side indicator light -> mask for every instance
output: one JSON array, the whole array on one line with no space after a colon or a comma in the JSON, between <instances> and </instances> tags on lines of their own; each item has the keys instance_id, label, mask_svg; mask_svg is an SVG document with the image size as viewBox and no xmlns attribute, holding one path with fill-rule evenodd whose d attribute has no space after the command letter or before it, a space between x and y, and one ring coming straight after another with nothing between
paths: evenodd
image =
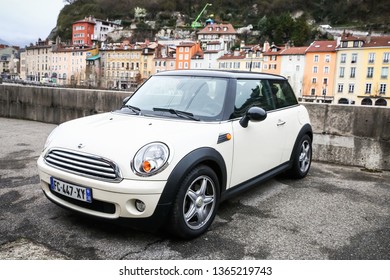
<instances>
[{"instance_id":1,"label":"side indicator light","mask_svg":"<svg viewBox=\"0 0 390 280\"><path fill-rule=\"evenodd\" d=\"M218 138L217 143L218 144L228 141L232 139L232 135L229 133L223 133L225 134L220 134Z\"/></svg>"}]
</instances>

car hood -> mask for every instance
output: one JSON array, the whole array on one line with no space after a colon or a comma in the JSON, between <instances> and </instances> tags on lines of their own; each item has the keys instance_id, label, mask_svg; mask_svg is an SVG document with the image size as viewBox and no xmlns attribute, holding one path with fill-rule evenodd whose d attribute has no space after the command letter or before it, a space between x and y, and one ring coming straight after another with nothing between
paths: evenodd
<instances>
[{"instance_id":1,"label":"car hood","mask_svg":"<svg viewBox=\"0 0 390 280\"><path fill-rule=\"evenodd\" d=\"M116 113L104 113L74 120L61 124L51 136L51 140L48 148L63 148L81 152L100 156L118 163L124 176L128 173L123 170L130 170L130 163L137 151L146 144L153 142L162 142L168 145L170 152L170 162L174 163L191 151L199 147L209 146L215 146L220 132L218 128L219 123L209 123L166 118L157 118Z\"/></svg>"}]
</instances>

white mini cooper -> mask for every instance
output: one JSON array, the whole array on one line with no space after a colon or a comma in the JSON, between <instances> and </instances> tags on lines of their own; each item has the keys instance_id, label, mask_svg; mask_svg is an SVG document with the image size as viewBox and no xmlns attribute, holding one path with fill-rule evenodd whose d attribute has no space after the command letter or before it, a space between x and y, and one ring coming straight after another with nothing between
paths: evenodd
<instances>
[{"instance_id":1,"label":"white mini cooper","mask_svg":"<svg viewBox=\"0 0 390 280\"><path fill-rule=\"evenodd\" d=\"M85 214L108 219L126 218L139 226L157 228L164 227L181 238L193 238L205 232L213 221L221 202L282 172L287 172L295 178L302 178L307 175L311 162L313 135L307 110L299 104L288 82L284 77L258 73L197 70L161 72L148 79L130 98L126 99L119 110L73 120L59 125L48 138L38 162L39 173L44 194L54 203Z\"/></svg>"}]
</instances>

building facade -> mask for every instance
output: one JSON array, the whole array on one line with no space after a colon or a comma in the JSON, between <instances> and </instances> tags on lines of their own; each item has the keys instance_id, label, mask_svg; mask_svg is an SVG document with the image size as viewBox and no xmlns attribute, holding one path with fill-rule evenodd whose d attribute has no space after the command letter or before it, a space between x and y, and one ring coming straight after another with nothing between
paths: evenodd
<instances>
[{"instance_id":1,"label":"building facade","mask_svg":"<svg viewBox=\"0 0 390 280\"><path fill-rule=\"evenodd\" d=\"M302 87L304 76L306 53L307 47L288 47L282 51L280 55L281 59L281 69L280 74L288 79L290 84L292 87L298 99L302 99L303 90Z\"/></svg>"},{"instance_id":2,"label":"building facade","mask_svg":"<svg viewBox=\"0 0 390 280\"><path fill-rule=\"evenodd\" d=\"M95 37L94 33L96 24L93 18L89 17L82 20L74 22L72 25L72 45L79 46L91 46L93 45L93 41Z\"/></svg>"},{"instance_id":3,"label":"building facade","mask_svg":"<svg viewBox=\"0 0 390 280\"><path fill-rule=\"evenodd\" d=\"M189 69L190 69L192 57L196 54L201 52L200 42L183 42L176 46L176 69L180 70Z\"/></svg>"},{"instance_id":4,"label":"building facade","mask_svg":"<svg viewBox=\"0 0 390 280\"><path fill-rule=\"evenodd\" d=\"M209 24L197 33L197 37L199 42L204 43L216 41L220 41L223 42L224 49L225 53L229 52L236 42L237 38L237 32L232 25L228 23L227 24L221 23L223 24L212 23L214 24Z\"/></svg>"},{"instance_id":5,"label":"building facade","mask_svg":"<svg viewBox=\"0 0 390 280\"><path fill-rule=\"evenodd\" d=\"M302 88L302 100L310 102L332 103L334 98L333 90L334 80L334 73L336 66L336 41L315 41L306 49L306 54L304 76Z\"/></svg>"},{"instance_id":6,"label":"building facade","mask_svg":"<svg viewBox=\"0 0 390 280\"><path fill-rule=\"evenodd\" d=\"M334 89L335 103L342 104L346 104L388 106L390 97L389 92L390 81L389 78L390 54L390 36L370 37L372 36L358 37L344 33L337 48L337 62L335 74L335 85Z\"/></svg>"}]
</instances>

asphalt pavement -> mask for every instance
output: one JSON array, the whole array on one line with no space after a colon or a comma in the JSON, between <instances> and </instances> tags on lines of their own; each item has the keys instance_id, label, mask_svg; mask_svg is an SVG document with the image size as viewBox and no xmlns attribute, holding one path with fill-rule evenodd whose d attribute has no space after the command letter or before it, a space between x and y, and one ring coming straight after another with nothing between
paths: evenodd
<instances>
[{"instance_id":1,"label":"asphalt pavement","mask_svg":"<svg viewBox=\"0 0 390 280\"><path fill-rule=\"evenodd\" d=\"M47 137L55 125L30 121L0 118L0 260L64 259L83 260L131 260L135 259L156 260L224 259L255 260L261 259L274 260L361 260L390 260L390 172L369 172L358 167L344 166L314 162L308 176L302 180L293 180L280 176L247 192L225 202L220 207L217 217L208 232L194 240L187 241L177 240L163 233L152 233L137 231L125 226L94 220L59 207L50 202L42 193L37 172L36 161Z\"/></svg>"}]
</instances>

